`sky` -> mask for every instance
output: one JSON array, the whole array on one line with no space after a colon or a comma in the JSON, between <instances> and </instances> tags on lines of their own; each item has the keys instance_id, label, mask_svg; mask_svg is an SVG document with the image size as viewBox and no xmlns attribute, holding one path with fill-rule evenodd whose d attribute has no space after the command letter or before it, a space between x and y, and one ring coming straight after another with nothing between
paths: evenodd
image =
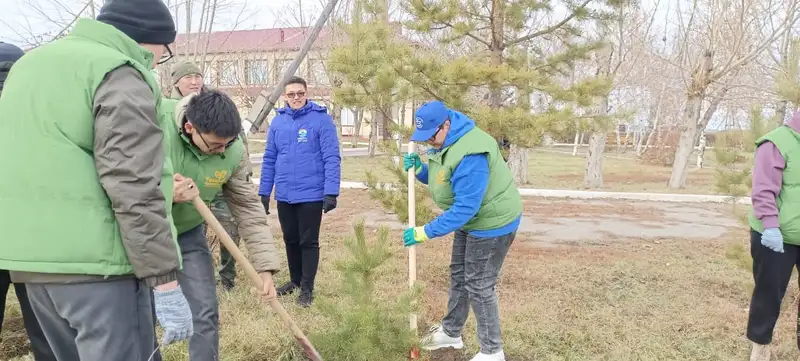
<instances>
[{"instance_id":1,"label":"sky","mask_svg":"<svg viewBox=\"0 0 800 361\"><path fill-rule=\"evenodd\" d=\"M72 18L69 14L81 10L88 0L0 0L0 9L3 9L0 19L0 41L10 42L23 45L30 42L32 35L51 34L42 38L45 40L51 38ZM231 10L218 14L214 29L221 30L266 28L299 25L301 13L304 25L313 25L325 0L218 0L222 3L232 3ZM643 6L648 9L657 6L662 10L658 12L664 14L670 3L689 0L640 0ZM182 22L183 14L178 15L178 29L182 32L185 26ZM202 1L194 0L198 9ZM302 5L303 12L297 10L298 4ZM183 0L169 0L169 3L176 3ZM657 16L662 23L665 16ZM99 5L103 0L93 0Z\"/></svg>"}]
</instances>

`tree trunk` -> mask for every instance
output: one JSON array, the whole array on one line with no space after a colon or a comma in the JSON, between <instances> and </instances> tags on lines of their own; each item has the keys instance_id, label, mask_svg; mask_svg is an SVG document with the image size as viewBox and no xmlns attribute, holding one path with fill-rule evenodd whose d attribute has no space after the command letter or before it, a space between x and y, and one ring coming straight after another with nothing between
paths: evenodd
<instances>
[{"instance_id":1,"label":"tree trunk","mask_svg":"<svg viewBox=\"0 0 800 361\"><path fill-rule=\"evenodd\" d=\"M687 107L684 113L683 122L679 139L675 152L672 168L671 176L668 182L668 187L674 189L679 189L684 187L690 158L696 144L697 126L702 100L696 96L687 100Z\"/></svg>"},{"instance_id":2,"label":"tree trunk","mask_svg":"<svg viewBox=\"0 0 800 361\"><path fill-rule=\"evenodd\" d=\"M779 126L783 125L785 121L787 110L788 103L786 100L782 100L777 103L776 110L776 120Z\"/></svg>"},{"instance_id":3,"label":"tree trunk","mask_svg":"<svg viewBox=\"0 0 800 361\"><path fill-rule=\"evenodd\" d=\"M378 120L379 114L378 116L379 111L376 109L371 109L370 130L370 136L368 146L368 154L370 158L375 156L377 146L378 138Z\"/></svg>"},{"instance_id":4,"label":"tree trunk","mask_svg":"<svg viewBox=\"0 0 800 361\"><path fill-rule=\"evenodd\" d=\"M615 123L615 133L616 153L620 153L621 151L621 135L619 129L619 124L617 123Z\"/></svg>"},{"instance_id":5,"label":"tree trunk","mask_svg":"<svg viewBox=\"0 0 800 361\"><path fill-rule=\"evenodd\" d=\"M599 188L603 186L602 165L602 158L607 140L607 136L606 132L601 130L591 133L588 151L586 158L586 162L584 182L584 186L588 188Z\"/></svg>"},{"instance_id":6,"label":"tree trunk","mask_svg":"<svg viewBox=\"0 0 800 361\"><path fill-rule=\"evenodd\" d=\"M342 107L334 103L331 106L332 117L336 128L340 154L341 154L343 148L342 133L342 123L341 121Z\"/></svg>"},{"instance_id":7,"label":"tree trunk","mask_svg":"<svg viewBox=\"0 0 800 361\"><path fill-rule=\"evenodd\" d=\"M528 149L519 147L515 144L511 144L510 149L508 163L507 163L512 173L517 184L522 185L529 183L528 172Z\"/></svg>"},{"instance_id":8,"label":"tree trunk","mask_svg":"<svg viewBox=\"0 0 800 361\"><path fill-rule=\"evenodd\" d=\"M360 139L360 135L361 127L363 119L363 109L359 108L355 110L354 128L354 132L352 136L351 144L351 148L356 148Z\"/></svg>"},{"instance_id":9,"label":"tree trunk","mask_svg":"<svg viewBox=\"0 0 800 361\"><path fill-rule=\"evenodd\" d=\"M399 118L398 123L400 127L404 127L405 125L406 111L406 101L402 101L400 104L399 114Z\"/></svg>"},{"instance_id":10,"label":"tree trunk","mask_svg":"<svg viewBox=\"0 0 800 361\"><path fill-rule=\"evenodd\" d=\"M572 156L577 156L579 145L579 140L581 137L581 135L580 131L576 131L575 137L574 140L574 144L572 154Z\"/></svg>"},{"instance_id":11,"label":"tree trunk","mask_svg":"<svg viewBox=\"0 0 800 361\"><path fill-rule=\"evenodd\" d=\"M697 168L703 168L704 160L704 154L706 147L706 134L704 130L700 132L700 136L698 148L697 158L697 162L696 164Z\"/></svg>"}]
</instances>

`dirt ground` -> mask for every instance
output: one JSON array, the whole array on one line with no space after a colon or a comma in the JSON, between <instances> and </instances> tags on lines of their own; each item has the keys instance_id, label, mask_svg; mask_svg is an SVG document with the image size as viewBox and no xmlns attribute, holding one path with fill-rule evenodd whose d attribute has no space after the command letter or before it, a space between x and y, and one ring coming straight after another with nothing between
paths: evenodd
<instances>
[{"instance_id":1,"label":"dirt ground","mask_svg":"<svg viewBox=\"0 0 800 361\"><path fill-rule=\"evenodd\" d=\"M746 358L747 344L743 337L752 278L747 270L746 231L740 227L726 205L526 198L523 224L502 270L498 293L502 316L504 346L508 360L521 361L585 360L590 361L734 360ZM389 227L395 255L381 272L381 297L392 298L407 285L406 251L402 246L402 225L361 190L343 190L336 210L324 215L321 236L321 259L315 296L340 302L337 288L342 279L332 268L344 255L343 239L353 234L352 224L361 217L373 235L377 226ZM276 357L295 341L272 312L264 312L264 306L250 292L249 287L237 287L233 293L220 293L221 327L221 354L225 360L249 361L290 360ZM426 326L439 321L444 314L449 282L450 238L431 240L418 250L418 281L425 286L419 325ZM781 345L776 355L785 359L796 356L793 337L797 290L789 289L774 343ZM467 361L477 352L474 317L470 316L464 331L465 350L445 350L421 355L427 361ZM14 321L2 329L4 339L0 344L0 361L20 354L22 323ZM303 331L310 332L324 324L316 309L300 309L290 299L281 301ZM164 361L188 360L185 344L166 347ZM275 212L268 217L276 240L282 237ZM285 271L276 280L278 284L288 279ZM239 268L241 284L247 283ZM278 241L279 253L284 246Z\"/></svg>"}]
</instances>

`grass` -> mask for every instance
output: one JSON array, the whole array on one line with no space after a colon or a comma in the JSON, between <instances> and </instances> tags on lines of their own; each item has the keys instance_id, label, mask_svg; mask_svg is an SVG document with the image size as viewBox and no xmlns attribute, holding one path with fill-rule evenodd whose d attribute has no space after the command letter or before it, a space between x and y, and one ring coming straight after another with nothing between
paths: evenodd
<instances>
[{"instance_id":1,"label":"grass","mask_svg":"<svg viewBox=\"0 0 800 361\"><path fill-rule=\"evenodd\" d=\"M746 229L738 227L722 238L704 241L676 239L617 239L583 245L563 245L541 248L521 233L512 247L503 269L498 289L506 354L511 361L613 360L618 361L709 360L745 360L749 352L749 342L744 338L752 281L749 269L749 247ZM274 360L300 360L291 334L274 314L249 291L248 282L239 268L239 286L231 293L220 292L221 322L221 360L253 361ZM316 297L335 303L345 301L337 288L342 276L333 270L333 262L344 257L342 239L352 232L352 224L357 217L369 218L382 212L363 190L344 190L337 210L324 216L321 243L321 260ZM418 249L418 279L425 287L419 330L441 319L446 307L450 242L447 238L430 241ZM384 299L392 299L407 287L406 252L400 243L401 230L391 230L393 256L381 271L380 295ZM794 337L797 289L790 286L783 304L783 311L775 332L776 356L782 360L798 360ZM293 296L281 301L305 333L323 332L330 326L315 307L304 309L296 307ZM438 353L429 360L468 360L477 350L474 319L471 315L464 332L465 352ZM187 344L168 346L164 351L166 361L187 360ZM275 216L270 217L274 235L278 240L281 234ZM385 361L405 360L407 355L386 355ZM288 273L284 271L277 276L278 284L288 279ZM9 345L5 340L0 346L0 359ZM367 234L377 231L367 223ZM19 331L3 329L4 335Z\"/></svg>"},{"instance_id":2,"label":"grass","mask_svg":"<svg viewBox=\"0 0 800 361\"><path fill-rule=\"evenodd\" d=\"M627 156L620 156L610 153L603 159L603 169L604 187L599 190L608 191L707 194L717 194L714 185L715 181L713 168L690 168L687 178L687 187L679 190L669 189L666 185L671 175L671 168L646 164ZM530 183L523 187L551 189L584 189L583 183L585 168L585 157L546 150L534 150L529 153L528 171ZM392 181L392 175L385 167L392 161L390 156L378 156L374 157L342 157L342 181L363 181L366 169L372 171L379 181ZM260 165L253 168L256 177L260 176ZM710 153L709 158L714 156Z\"/></svg>"}]
</instances>

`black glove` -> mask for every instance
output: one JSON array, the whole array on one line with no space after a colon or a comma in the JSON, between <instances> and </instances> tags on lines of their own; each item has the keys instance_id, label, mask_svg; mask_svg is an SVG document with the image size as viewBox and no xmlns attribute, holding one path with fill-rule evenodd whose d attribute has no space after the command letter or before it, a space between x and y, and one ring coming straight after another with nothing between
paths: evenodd
<instances>
[{"instance_id":1,"label":"black glove","mask_svg":"<svg viewBox=\"0 0 800 361\"><path fill-rule=\"evenodd\" d=\"M267 215L270 215L269 208L270 200L269 196L260 196L261 202L265 209Z\"/></svg>"},{"instance_id":2,"label":"black glove","mask_svg":"<svg viewBox=\"0 0 800 361\"><path fill-rule=\"evenodd\" d=\"M325 195L323 201L323 213L327 213L337 207L337 196L333 195Z\"/></svg>"}]
</instances>

